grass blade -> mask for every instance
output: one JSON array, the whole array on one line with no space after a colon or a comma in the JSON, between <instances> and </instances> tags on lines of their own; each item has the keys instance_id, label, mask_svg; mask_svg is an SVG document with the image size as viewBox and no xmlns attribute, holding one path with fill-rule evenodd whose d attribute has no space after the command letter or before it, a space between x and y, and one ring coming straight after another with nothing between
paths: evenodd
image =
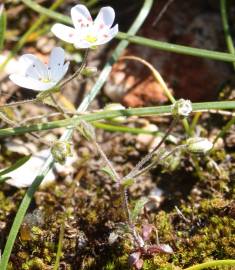
<instances>
[{"instance_id":1,"label":"grass blade","mask_svg":"<svg viewBox=\"0 0 235 270\"><path fill-rule=\"evenodd\" d=\"M2 3L0 6L0 51L4 50L3 49L4 42L5 38L5 34L7 25L7 17L6 13L4 9L4 5Z\"/></svg>"},{"instance_id":2,"label":"grass blade","mask_svg":"<svg viewBox=\"0 0 235 270\"><path fill-rule=\"evenodd\" d=\"M228 22L227 10L226 6L227 2L226 0L220 0L220 6L221 18L223 27L228 50L231 54L231 55L235 56L235 50L232 37L231 34L230 28ZM233 67L235 71L235 62L233 62Z\"/></svg>"},{"instance_id":3,"label":"grass blade","mask_svg":"<svg viewBox=\"0 0 235 270\"><path fill-rule=\"evenodd\" d=\"M101 120L114 118L120 116L149 116L158 115L171 114L172 107L170 104L165 106L148 107L140 108L135 108L123 110L118 110L97 112L84 115L80 115L73 118L48 122L46 123L41 123L30 125L13 128L0 129L0 138L2 137L13 136L31 132L47 130L64 127L71 128L79 124L81 120L87 121L88 122L92 122ZM213 110L231 110L235 109L235 101L219 101L217 102L210 102L194 103L192 104L193 112Z\"/></svg>"}]
</instances>

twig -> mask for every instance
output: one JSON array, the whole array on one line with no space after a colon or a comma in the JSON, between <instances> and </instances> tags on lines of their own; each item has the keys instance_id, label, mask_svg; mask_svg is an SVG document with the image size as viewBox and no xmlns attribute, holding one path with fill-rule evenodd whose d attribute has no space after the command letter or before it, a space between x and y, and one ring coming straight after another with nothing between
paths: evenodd
<instances>
[{"instance_id":1,"label":"twig","mask_svg":"<svg viewBox=\"0 0 235 270\"><path fill-rule=\"evenodd\" d=\"M40 101L36 98L34 99L26 100L14 102L6 104L0 106L0 109L3 108L16 106L21 105L23 105L27 103L36 103Z\"/></svg>"},{"instance_id":2,"label":"twig","mask_svg":"<svg viewBox=\"0 0 235 270\"><path fill-rule=\"evenodd\" d=\"M166 4L165 4L155 20L154 21L152 25L154 28L157 24L161 19L164 14L167 10L169 6L173 3L174 0L168 0Z\"/></svg>"}]
</instances>

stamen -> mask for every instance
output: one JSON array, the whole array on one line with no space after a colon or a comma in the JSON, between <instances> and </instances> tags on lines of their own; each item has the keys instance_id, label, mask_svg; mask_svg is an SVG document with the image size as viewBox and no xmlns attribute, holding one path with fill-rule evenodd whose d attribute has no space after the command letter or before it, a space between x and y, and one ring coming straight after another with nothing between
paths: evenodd
<instances>
[{"instance_id":1,"label":"stamen","mask_svg":"<svg viewBox=\"0 0 235 270\"><path fill-rule=\"evenodd\" d=\"M88 35L84 38L85 40L86 41L90 43L95 43L97 40L97 38L93 36L89 35Z\"/></svg>"},{"instance_id":2,"label":"stamen","mask_svg":"<svg viewBox=\"0 0 235 270\"><path fill-rule=\"evenodd\" d=\"M44 83L49 83L51 81L47 78L40 78L39 80Z\"/></svg>"}]
</instances>

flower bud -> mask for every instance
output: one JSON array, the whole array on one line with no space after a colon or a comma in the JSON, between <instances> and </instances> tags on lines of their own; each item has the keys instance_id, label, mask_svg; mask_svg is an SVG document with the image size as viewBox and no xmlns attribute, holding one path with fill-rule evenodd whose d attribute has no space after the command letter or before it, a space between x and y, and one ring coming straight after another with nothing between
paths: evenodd
<instances>
[{"instance_id":1,"label":"flower bud","mask_svg":"<svg viewBox=\"0 0 235 270\"><path fill-rule=\"evenodd\" d=\"M172 109L172 113L173 115L178 116L182 118L188 117L192 111L192 105L190 100L187 100L181 99L177 101L173 104Z\"/></svg>"},{"instance_id":2,"label":"flower bud","mask_svg":"<svg viewBox=\"0 0 235 270\"><path fill-rule=\"evenodd\" d=\"M97 73L97 68L95 67L86 67L82 70L81 74L86 77L90 77Z\"/></svg>"},{"instance_id":3,"label":"flower bud","mask_svg":"<svg viewBox=\"0 0 235 270\"><path fill-rule=\"evenodd\" d=\"M200 137L195 137L197 138L189 138L186 142L187 148L189 152L197 154L205 154L213 148L213 143L208 140L208 139Z\"/></svg>"},{"instance_id":4,"label":"flower bud","mask_svg":"<svg viewBox=\"0 0 235 270\"><path fill-rule=\"evenodd\" d=\"M67 157L72 156L71 148L71 144L69 142L65 141L56 141L52 147L51 152L52 155L56 162L61 163L59 164L64 164L66 160Z\"/></svg>"},{"instance_id":5,"label":"flower bud","mask_svg":"<svg viewBox=\"0 0 235 270\"><path fill-rule=\"evenodd\" d=\"M124 106L119 103L111 103L107 105L104 108L105 111L118 110L124 110L125 108ZM126 118L125 116L118 116L120 117L112 118L112 122L113 121L120 123L125 122Z\"/></svg>"}]
</instances>

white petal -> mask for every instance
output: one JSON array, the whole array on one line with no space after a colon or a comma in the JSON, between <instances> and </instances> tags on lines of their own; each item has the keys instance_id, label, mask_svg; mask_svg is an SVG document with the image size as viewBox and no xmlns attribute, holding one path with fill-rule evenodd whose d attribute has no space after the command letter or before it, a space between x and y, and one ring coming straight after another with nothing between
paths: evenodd
<instances>
[{"instance_id":1,"label":"white petal","mask_svg":"<svg viewBox=\"0 0 235 270\"><path fill-rule=\"evenodd\" d=\"M69 43L74 43L75 38L76 34L76 32L74 28L70 27L67 26L59 23L55 23L51 29L51 30L54 34L56 36L62 40Z\"/></svg>"},{"instance_id":2,"label":"white petal","mask_svg":"<svg viewBox=\"0 0 235 270\"><path fill-rule=\"evenodd\" d=\"M58 83L65 75L67 73L69 65L69 62L68 62L62 66L60 70L58 68L58 72L53 75L55 77L52 77L53 81L54 82Z\"/></svg>"},{"instance_id":3,"label":"white petal","mask_svg":"<svg viewBox=\"0 0 235 270\"><path fill-rule=\"evenodd\" d=\"M76 29L79 30L84 27L85 27L89 26L92 22L92 18L89 11L86 7L87 6L81 5L77 5L71 9L71 15L73 23Z\"/></svg>"},{"instance_id":4,"label":"white petal","mask_svg":"<svg viewBox=\"0 0 235 270\"><path fill-rule=\"evenodd\" d=\"M77 40L74 44L75 47L78 48L83 48L81 49L89 48L93 46L95 46L95 44L93 44L87 41L83 40L79 39L81 40Z\"/></svg>"},{"instance_id":5,"label":"white petal","mask_svg":"<svg viewBox=\"0 0 235 270\"><path fill-rule=\"evenodd\" d=\"M55 47L57 48L53 48L49 60L48 69L49 79L53 81L54 82L58 82L64 75L64 69L65 53L63 49L59 47Z\"/></svg>"},{"instance_id":6,"label":"white petal","mask_svg":"<svg viewBox=\"0 0 235 270\"><path fill-rule=\"evenodd\" d=\"M6 176L12 178L8 180L7 179L6 183L21 188L30 186L35 179L42 165L43 165L50 153L50 149L46 149L41 151L36 154L35 154L23 165L14 171L10 172L11 173L6 174ZM47 182L55 180L56 178L52 170L50 170L46 177L41 184L45 184L45 182Z\"/></svg>"},{"instance_id":7,"label":"white petal","mask_svg":"<svg viewBox=\"0 0 235 270\"><path fill-rule=\"evenodd\" d=\"M26 75L35 79L46 78L47 76L47 69L45 64L41 62L38 58L31 54L25 54L20 57L19 61L22 66L22 73Z\"/></svg>"},{"instance_id":8,"label":"white petal","mask_svg":"<svg viewBox=\"0 0 235 270\"><path fill-rule=\"evenodd\" d=\"M94 24L100 28L101 29L105 26L109 27L109 29L112 25L114 21L115 16L115 12L114 12L113 8L109 7L105 7L101 8L94 22Z\"/></svg>"},{"instance_id":9,"label":"white petal","mask_svg":"<svg viewBox=\"0 0 235 270\"><path fill-rule=\"evenodd\" d=\"M92 44L95 46L104 44L108 42L116 36L119 30L118 29L118 24L116 24L113 28L109 29L110 30L106 33L101 34L99 37L97 42L94 43L96 44Z\"/></svg>"},{"instance_id":10,"label":"white petal","mask_svg":"<svg viewBox=\"0 0 235 270\"><path fill-rule=\"evenodd\" d=\"M63 65L65 60L65 51L60 47L56 47L52 49L49 60L49 66L51 66L51 68L54 64L55 65L59 63L59 64Z\"/></svg>"},{"instance_id":11,"label":"white petal","mask_svg":"<svg viewBox=\"0 0 235 270\"><path fill-rule=\"evenodd\" d=\"M50 83L45 83L32 78L23 76L18 74L13 74L8 77L14 82L14 83L21 87L28 89L30 89L38 91L42 91L47 90L55 86L55 83L49 82Z\"/></svg>"},{"instance_id":12,"label":"white petal","mask_svg":"<svg viewBox=\"0 0 235 270\"><path fill-rule=\"evenodd\" d=\"M67 72L69 67L69 64L71 63L67 62L66 62L63 67L63 70L61 74L61 78L59 79L62 79Z\"/></svg>"}]
</instances>

